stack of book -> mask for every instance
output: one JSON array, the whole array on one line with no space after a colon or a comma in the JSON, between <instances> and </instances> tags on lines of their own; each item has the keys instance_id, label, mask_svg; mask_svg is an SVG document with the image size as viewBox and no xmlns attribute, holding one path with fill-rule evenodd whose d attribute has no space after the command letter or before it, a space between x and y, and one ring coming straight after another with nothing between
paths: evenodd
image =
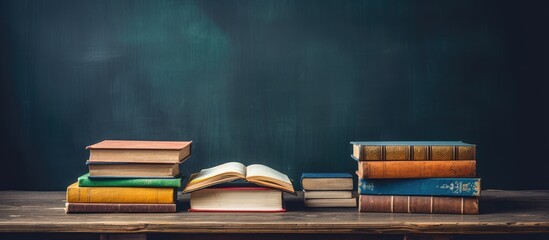
<instances>
[{"instance_id":1,"label":"stack of book","mask_svg":"<svg viewBox=\"0 0 549 240\"><path fill-rule=\"evenodd\" d=\"M480 193L480 178L476 178L476 145L464 143L460 141L414 141L410 142L350 142L353 146L352 158L358 161L358 170L359 212L425 213L470 214L479 214L478 197Z\"/></svg>"},{"instance_id":2,"label":"stack of book","mask_svg":"<svg viewBox=\"0 0 549 240\"><path fill-rule=\"evenodd\" d=\"M202 212L216 211L227 212L280 212L285 211L283 199L283 191L295 194L294 189L290 180L286 175L271 168L260 164L255 164L247 166L237 162L230 162L206 169L192 175L191 176L188 183L182 193L191 193L190 200L190 207L189 211Z\"/></svg>"},{"instance_id":3,"label":"stack of book","mask_svg":"<svg viewBox=\"0 0 549 240\"><path fill-rule=\"evenodd\" d=\"M178 166L191 155L191 142L149 141L136 141L106 140L87 147L90 151L90 156L87 162L89 173L79 177L77 182L67 187L67 194L66 213L105 212L176 212L176 189L181 186L181 178Z\"/></svg>"},{"instance_id":4,"label":"stack of book","mask_svg":"<svg viewBox=\"0 0 549 240\"><path fill-rule=\"evenodd\" d=\"M301 179L301 183L304 194L304 205L307 207L357 207L356 199L353 195L353 182L352 175L348 173L303 173Z\"/></svg>"}]
</instances>

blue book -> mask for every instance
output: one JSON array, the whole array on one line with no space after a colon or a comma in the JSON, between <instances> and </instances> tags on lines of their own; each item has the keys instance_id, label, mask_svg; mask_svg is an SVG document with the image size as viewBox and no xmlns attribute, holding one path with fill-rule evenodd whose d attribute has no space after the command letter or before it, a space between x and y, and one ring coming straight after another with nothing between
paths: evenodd
<instances>
[{"instance_id":1,"label":"blue book","mask_svg":"<svg viewBox=\"0 0 549 240\"><path fill-rule=\"evenodd\" d=\"M352 174L348 173L303 173L301 179L301 183L303 190L314 190L312 191L321 190L353 190L353 178Z\"/></svg>"},{"instance_id":2,"label":"blue book","mask_svg":"<svg viewBox=\"0 0 549 240\"><path fill-rule=\"evenodd\" d=\"M480 196L480 178L434 178L412 179L359 179L358 184L358 193L362 195L408 195L431 196Z\"/></svg>"}]
</instances>

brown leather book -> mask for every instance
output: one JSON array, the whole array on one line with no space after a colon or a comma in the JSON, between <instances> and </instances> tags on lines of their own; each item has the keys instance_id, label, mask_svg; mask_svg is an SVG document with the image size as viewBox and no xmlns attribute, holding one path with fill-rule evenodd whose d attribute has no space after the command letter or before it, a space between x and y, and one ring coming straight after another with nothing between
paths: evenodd
<instances>
[{"instance_id":1,"label":"brown leather book","mask_svg":"<svg viewBox=\"0 0 549 240\"><path fill-rule=\"evenodd\" d=\"M430 160L426 161L359 161L357 175L361 178L367 179L384 178L431 178L454 177L475 177L476 173L476 161L472 160L446 161L433 161Z\"/></svg>"},{"instance_id":2,"label":"brown leather book","mask_svg":"<svg viewBox=\"0 0 549 240\"><path fill-rule=\"evenodd\" d=\"M351 156L355 159L361 161L388 160L472 160L476 160L476 145L472 144L464 143L460 141L389 141L385 142L375 141L369 142L350 142L353 146L353 153Z\"/></svg>"},{"instance_id":3,"label":"brown leather book","mask_svg":"<svg viewBox=\"0 0 549 240\"><path fill-rule=\"evenodd\" d=\"M428 213L461 214L478 214L479 210L478 201L478 197L450 197L428 196L404 196L382 195L359 195L359 212L373 212L396 213Z\"/></svg>"},{"instance_id":4,"label":"brown leather book","mask_svg":"<svg viewBox=\"0 0 549 240\"><path fill-rule=\"evenodd\" d=\"M104 140L104 141L85 147L90 150L89 162L116 162L139 163L167 163L176 164L180 163L186 159L191 155L191 149L192 141L186 141L179 142L171 141L144 141L122 140Z\"/></svg>"},{"instance_id":5,"label":"brown leather book","mask_svg":"<svg viewBox=\"0 0 549 240\"><path fill-rule=\"evenodd\" d=\"M66 203L66 213L165 213L176 212L176 204L129 204L107 203Z\"/></svg>"}]
</instances>

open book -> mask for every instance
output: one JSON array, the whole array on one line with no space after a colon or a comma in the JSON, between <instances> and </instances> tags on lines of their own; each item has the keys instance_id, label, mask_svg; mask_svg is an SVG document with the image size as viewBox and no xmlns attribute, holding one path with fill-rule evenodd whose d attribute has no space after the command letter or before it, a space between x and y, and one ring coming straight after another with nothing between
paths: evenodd
<instances>
[{"instance_id":1,"label":"open book","mask_svg":"<svg viewBox=\"0 0 549 240\"><path fill-rule=\"evenodd\" d=\"M294 194L296 193L288 176L269 167L259 164L254 164L247 166L237 162L229 162L210 168L204 169L197 173L192 174L187 185L182 193L186 193L194 191L218 184L230 182L235 180L242 179L258 185L277 189Z\"/></svg>"}]
</instances>

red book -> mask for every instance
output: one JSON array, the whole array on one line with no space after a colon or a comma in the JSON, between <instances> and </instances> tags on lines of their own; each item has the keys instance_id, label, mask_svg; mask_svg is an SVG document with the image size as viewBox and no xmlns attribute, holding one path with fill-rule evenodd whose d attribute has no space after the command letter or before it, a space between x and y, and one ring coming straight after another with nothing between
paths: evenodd
<instances>
[{"instance_id":1,"label":"red book","mask_svg":"<svg viewBox=\"0 0 549 240\"><path fill-rule=\"evenodd\" d=\"M195 191L191 193L190 202L190 207L189 211L194 212L284 212L285 210L283 203L282 191L269 188L259 187L213 187Z\"/></svg>"}]
</instances>

